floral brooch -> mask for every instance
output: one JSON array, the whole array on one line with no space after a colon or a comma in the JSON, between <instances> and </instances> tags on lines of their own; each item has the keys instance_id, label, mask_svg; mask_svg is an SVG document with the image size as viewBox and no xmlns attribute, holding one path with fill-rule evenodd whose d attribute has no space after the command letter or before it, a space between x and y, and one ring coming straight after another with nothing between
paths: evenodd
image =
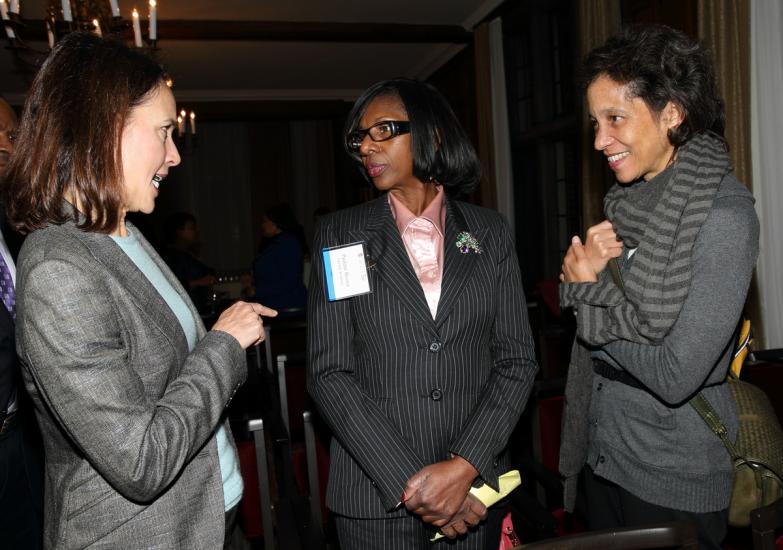
<instances>
[{"instance_id":1,"label":"floral brooch","mask_svg":"<svg viewBox=\"0 0 783 550\"><path fill-rule=\"evenodd\" d=\"M472 252L478 254L482 253L481 247L478 241L468 232L461 232L458 236L455 244L462 254L467 254Z\"/></svg>"}]
</instances>

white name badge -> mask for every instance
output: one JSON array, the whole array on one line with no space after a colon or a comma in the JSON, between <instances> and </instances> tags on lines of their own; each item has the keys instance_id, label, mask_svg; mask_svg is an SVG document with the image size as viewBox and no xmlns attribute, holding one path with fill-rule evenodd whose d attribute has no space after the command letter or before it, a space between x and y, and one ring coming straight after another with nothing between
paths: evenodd
<instances>
[{"instance_id":1,"label":"white name badge","mask_svg":"<svg viewBox=\"0 0 783 550\"><path fill-rule=\"evenodd\" d=\"M371 291L369 282L363 242L359 242L340 246L325 248L322 251L327 290L327 295L330 302L368 293Z\"/></svg>"}]
</instances>

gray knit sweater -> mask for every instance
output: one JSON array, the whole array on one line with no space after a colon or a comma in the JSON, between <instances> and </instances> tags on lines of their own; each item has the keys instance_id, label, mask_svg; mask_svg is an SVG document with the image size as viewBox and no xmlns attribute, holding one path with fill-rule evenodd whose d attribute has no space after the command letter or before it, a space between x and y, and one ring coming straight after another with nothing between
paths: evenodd
<instances>
[{"instance_id":1,"label":"gray knit sweater","mask_svg":"<svg viewBox=\"0 0 783 550\"><path fill-rule=\"evenodd\" d=\"M590 415L590 441L587 463L597 475L614 482L645 501L669 508L701 513L727 508L732 484L732 465L725 447L686 401L706 385L704 392L735 439L737 431L737 414L725 380L733 345L733 333L741 313L758 253L759 225L750 193L730 172L722 182L708 217L701 229L693 250L691 287L679 317L661 345L646 345L623 341L610 342L593 355L629 372L648 388L649 392L595 375L593 381ZM625 250L621 270L626 272L633 260Z\"/></svg>"}]
</instances>

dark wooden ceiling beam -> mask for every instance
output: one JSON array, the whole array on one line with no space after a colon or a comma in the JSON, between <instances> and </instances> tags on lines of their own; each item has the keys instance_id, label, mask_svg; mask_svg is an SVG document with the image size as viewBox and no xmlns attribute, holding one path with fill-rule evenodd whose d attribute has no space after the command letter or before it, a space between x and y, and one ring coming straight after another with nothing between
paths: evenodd
<instances>
[{"instance_id":1,"label":"dark wooden ceiling beam","mask_svg":"<svg viewBox=\"0 0 783 550\"><path fill-rule=\"evenodd\" d=\"M159 21L159 37L163 40L202 40L293 41L393 43L470 43L473 34L460 26L452 25L421 25L378 23L335 23L301 22L235 21L173 20Z\"/></svg>"},{"instance_id":2,"label":"dark wooden ceiling beam","mask_svg":"<svg viewBox=\"0 0 783 550\"><path fill-rule=\"evenodd\" d=\"M269 41L365 43L447 43L466 44L472 41L473 33L457 25L424 25L385 23L355 23L256 21L194 20L158 20L158 35L161 42L174 40L213 41ZM26 40L46 41L45 21L39 20L26 20L27 29L22 34ZM128 28L125 33L127 37L132 38L131 32Z\"/></svg>"}]
</instances>

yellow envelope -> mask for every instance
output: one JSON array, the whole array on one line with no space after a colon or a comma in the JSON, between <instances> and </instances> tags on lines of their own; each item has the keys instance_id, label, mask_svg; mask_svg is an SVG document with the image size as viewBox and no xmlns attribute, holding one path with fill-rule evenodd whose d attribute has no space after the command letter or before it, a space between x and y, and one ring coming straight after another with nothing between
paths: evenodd
<instances>
[{"instance_id":1,"label":"yellow envelope","mask_svg":"<svg viewBox=\"0 0 783 550\"><path fill-rule=\"evenodd\" d=\"M496 491L489 486L485 484L479 487L472 487L470 493L476 497L488 508L507 496L517 487L521 484L521 477L518 470L512 470L500 476L498 480L500 492ZM439 532L430 540L433 542L443 538L443 534Z\"/></svg>"}]
</instances>

